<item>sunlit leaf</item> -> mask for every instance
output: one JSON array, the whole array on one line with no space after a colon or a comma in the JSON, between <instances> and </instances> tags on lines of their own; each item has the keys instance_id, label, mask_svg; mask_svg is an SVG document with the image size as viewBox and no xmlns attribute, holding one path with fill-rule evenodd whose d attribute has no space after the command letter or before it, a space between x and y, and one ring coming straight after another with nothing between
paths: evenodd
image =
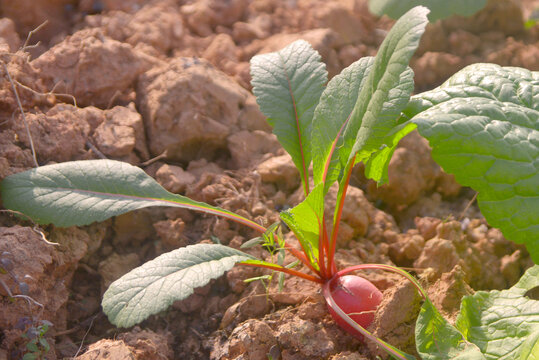
<instances>
[{"instance_id":1,"label":"sunlit leaf","mask_svg":"<svg viewBox=\"0 0 539 360\"><path fill-rule=\"evenodd\" d=\"M57 226L64 227L76 225L86 225L96 221L102 221L114 216L138 209L153 206L162 206L186 208L228 218L263 232L264 228L254 222L226 210L193 200L167 191L141 169L124 162L109 160L89 160L60 163L41 167L9 176L2 181L2 200L6 208L19 211L29 216L37 222L44 224L53 223Z\"/></svg>"},{"instance_id":2,"label":"sunlit leaf","mask_svg":"<svg viewBox=\"0 0 539 360\"><path fill-rule=\"evenodd\" d=\"M467 67L454 75L438 88L413 97L405 112L418 127L420 134L429 140L434 160L447 172L455 175L456 180L462 185L471 187L478 192L478 203L482 213L491 226L498 227L507 238L518 243L524 243L535 262L539 263L539 168L539 73L519 68L503 67L492 64L476 64Z\"/></svg>"},{"instance_id":3,"label":"sunlit leaf","mask_svg":"<svg viewBox=\"0 0 539 360\"><path fill-rule=\"evenodd\" d=\"M268 121L273 127L273 131L283 147L291 156L294 163L299 171L305 188L308 188L308 169L312 159L310 142L313 114L327 79L327 72L319 54L305 40L298 40L277 52L255 56L251 60L251 71L253 91L262 112L268 117Z\"/></svg>"},{"instance_id":4,"label":"sunlit leaf","mask_svg":"<svg viewBox=\"0 0 539 360\"><path fill-rule=\"evenodd\" d=\"M214 244L197 244L178 249L160 256L133 270L111 284L103 297L102 304L103 310L112 323L119 327L130 327L142 321L152 314L156 314L167 309L173 302L184 299L193 293L196 288L206 285L210 280L221 276L238 262L255 258L238 250L226 246Z\"/></svg>"},{"instance_id":5,"label":"sunlit leaf","mask_svg":"<svg viewBox=\"0 0 539 360\"><path fill-rule=\"evenodd\" d=\"M539 301L524 296L527 291L539 285L539 265L535 265L526 272L516 285L507 290L479 291L473 295L464 297L461 304L461 310L456 322L456 326L465 336L467 340L477 345L487 359L521 359L523 355L525 359L533 359L530 349L537 348L533 341L537 336L539 329Z\"/></svg>"}]
</instances>

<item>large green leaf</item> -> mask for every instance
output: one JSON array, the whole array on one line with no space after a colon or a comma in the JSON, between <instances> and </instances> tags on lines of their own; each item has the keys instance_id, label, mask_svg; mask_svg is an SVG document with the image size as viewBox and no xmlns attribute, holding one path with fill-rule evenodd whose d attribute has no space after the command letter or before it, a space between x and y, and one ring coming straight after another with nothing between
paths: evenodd
<instances>
[{"instance_id":1,"label":"large green leaf","mask_svg":"<svg viewBox=\"0 0 539 360\"><path fill-rule=\"evenodd\" d=\"M435 161L441 165L445 171L454 174L460 184L471 187L477 191L479 207L490 225L500 228L506 237L518 243L525 243L534 261L539 264L539 77L539 73L518 68L502 67L492 64L476 64L463 69L438 88L413 97L405 112L418 127L420 134L427 138L433 150L432 155Z\"/></svg>"},{"instance_id":2,"label":"large green leaf","mask_svg":"<svg viewBox=\"0 0 539 360\"><path fill-rule=\"evenodd\" d=\"M319 54L305 40L298 40L278 52L254 56L251 60L251 71L253 91L262 112L268 117L268 121L273 127L273 131L284 148L291 156L293 161L300 173L305 189L308 189L308 169L312 158L310 140L313 114L327 79L327 72Z\"/></svg>"},{"instance_id":3,"label":"large green leaf","mask_svg":"<svg viewBox=\"0 0 539 360\"><path fill-rule=\"evenodd\" d=\"M339 176L343 166L339 158L339 150L343 145L344 128L348 122L358 98L359 92L371 69L374 62L374 57L365 57L350 65L339 74L332 78L323 92L314 113L312 134L313 168L314 183L318 184L325 181L325 192ZM346 162L348 155L342 160Z\"/></svg>"},{"instance_id":4,"label":"large green leaf","mask_svg":"<svg viewBox=\"0 0 539 360\"><path fill-rule=\"evenodd\" d=\"M119 327L130 327L142 321L151 315L165 310L175 301L184 299L193 293L196 288L206 285L212 279L218 278L231 268L238 262L253 259L253 257L233 248L215 244L197 244L178 249L160 256L133 270L112 283L104 295L102 302L103 310L111 322Z\"/></svg>"},{"instance_id":5,"label":"large green leaf","mask_svg":"<svg viewBox=\"0 0 539 360\"><path fill-rule=\"evenodd\" d=\"M539 301L531 299L525 295L527 291L539 286L539 265L535 265L527 271L517 284L508 290L496 291L478 291L473 295L464 297L461 304L461 311L456 322L456 326L465 336L467 340L477 345L487 359L532 359L538 355L530 351L538 347L536 343L539 326Z\"/></svg>"},{"instance_id":6,"label":"large green leaf","mask_svg":"<svg viewBox=\"0 0 539 360\"><path fill-rule=\"evenodd\" d=\"M413 73L408 66L408 62L418 46L420 38L426 28L428 9L421 7L416 7L408 12L395 23L380 47L370 71L360 91L349 122L345 129L343 146L339 150L339 157L347 162L352 161L357 152L356 161L368 162L371 157L376 155L388 147L392 149L396 144L393 138L404 136L398 132L394 133L395 127L399 125L397 120L408 102L413 88ZM372 168L367 175L379 175L374 179L378 181L385 179L383 172ZM376 166L384 168L390 157L384 154L385 162L374 162ZM400 130L411 131L410 127L405 127Z\"/></svg>"},{"instance_id":7,"label":"large green leaf","mask_svg":"<svg viewBox=\"0 0 539 360\"><path fill-rule=\"evenodd\" d=\"M346 166L350 150L350 146L343 148L344 144L345 129L351 118L358 99L359 93L374 63L374 57L364 57L350 65L339 74L331 79L323 93L314 114L312 136L314 184L325 182L325 192L338 179L342 177L343 170ZM406 87L411 90L413 86L413 71L409 69L401 74L399 86ZM350 145L355 139L355 134L349 131L347 141ZM392 101L390 100L387 107L390 108ZM395 92L389 95L400 95Z\"/></svg>"},{"instance_id":8,"label":"large green leaf","mask_svg":"<svg viewBox=\"0 0 539 360\"><path fill-rule=\"evenodd\" d=\"M439 19L445 18L455 14L465 16L470 16L481 9L486 5L486 0L400 0L369 0L369 11L374 14L379 16L386 15L394 19L397 19L410 9L416 6L421 5L430 9L429 20L433 22Z\"/></svg>"},{"instance_id":9,"label":"large green leaf","mask_svg":"<svg viewBox=\"0 0 539 360\"><path fill-rule=\"evenodd\" d=\"M86 225L96 221L101 221L132 210L153 206L181 207L225 217L263 232L264 228L252 221L228 211L175 194L168 192L142 170L129 164L111 160L89 160L63 163L45 166L12 175L2 181L2 198L4 207L22 212L41 224L53 223L58 226L64 227L76 225Z\"/></svg>"},{"instance_id":10,"label":"large green leaf","mask_svg":"<svg viewBox=\"0 0 539 360\"><path fill-rule=\"evenodd\" d=\"M293 208L280 213L280 217L289 227L294 233L309 257L311 264L318 270L317 262L319 254L319 241L320 229L322 225L324 208L323 196L324 184L318 184L304 201Z\"/></svg>"},{"instance_id":11,"label":"large green leaf","mask_svg":"<svg viewBox=\"0 0 539 360\"><path fill-rule=\"evenodd\" d=\"M484 360L485 358L479 349L476 345L467 341L461 333L444 318L441 315L428 298L426 299L422 306L416 323L415 334L417 350L423 360L449 360L453 359L466 360Z\"/></svg>"}]
</instances>

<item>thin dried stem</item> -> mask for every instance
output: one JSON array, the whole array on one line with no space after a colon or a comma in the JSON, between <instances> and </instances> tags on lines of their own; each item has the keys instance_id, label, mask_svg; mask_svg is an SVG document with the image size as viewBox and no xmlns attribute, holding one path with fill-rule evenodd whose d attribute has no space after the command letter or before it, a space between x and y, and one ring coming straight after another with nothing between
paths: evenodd
<instances>
[{"instance_id":1,"label":"thin dried stem","mask_svg":"<svg viewBox=\"0 0 539 360\"><path fill-rule=\"evenodd\" d=\"M92 150L99 158L104 159L108 159L102 152L98 150L96 146L95 146L88 140L87 139L86 144L90 150Z\"/></svg>"},{"instance_id":2,"label":"thin dried stem","mask_svg":"<svg viewBox=\"0 0 539 360\"><path fill-rule=\"evenodd\" d=\"M44 97L52 95L53 96L58 97L58 96L70 98L73 102L73 106L78 107L76 99L73 95L65 93L58 93L54 92L58 84L54 85L53 89L51 91L43 93L35 90L23 84L16 80L13 81L17 84L17 86L21 87L30 92L31 92L36 95Z\"/></svg>"},{"instance_id":3,"label":"thin dried stem","mask_svg":"<svg viewBox=\"0 0 539 360\"><path fill-rule=\"evenodd\" d=\"M0 283L10 298L20 298L25 300L31 305L32 303L38 306L42 309L44 309L44 305L40 303L31 297L26 295L14 295L11 291L10 289L5 282L1 279L0 278Z\"/></svg>"},{"instance_id":4,"label":"thin dried stem","mask_svg":"<svg viewBox=\"0 0 539 360\"><path fill-rule=\"evenodd\" d=\"M478 195L477 191L472 198L468 203L464 209L462 211L458 219L458 221L462 221L467 211L471 206L476 199Z\"/></svg>"},{"instance_id":5,"label":"thin dried stem","mask_svg":"<svg viewBox=\"0 0 539 360\"><path fill-rule=\"evenodd\" d=\"M34 29L29 32L26 39L24 44L21 49L23 51L27 51L25 50L29 47L28 44L32 36L42 28L48 23L48 20L45 20L45 21Z\"/></svg>"},{"instance_id":6,"label":"thin dried stem","mask_svg":"<svg viewBox=\"0 0 539 360\"><path fill-rule=\"evenodd\" d=\"M95 315L92 319L90 324L86 332L81 341L81 343L76 353L73 358L76 358L82 349L84 342L92 327L95 319L96 319L98 315Z\"/></svg>"},{"instance_id":7,"label":"thin dried stem","mask_svg":"<svg viewBox=\"0 0 539 360\"><path fill-rule=\"evenodd\" d=\"M118 90L116 90L111 98L108 103L106 109L110 109L114 102L122 93Z\"/></svg>"},{"instance_id":8,"label":"thin dried stem","mask_svg":"<svg viewBox=\"0 0 539 360\"><path fill-rule=\"evenodd\" d=\"M33 224L32 230L42 237L42 239L46 244L56 246L60 246L60 244L58 243L50 242L46 237L44 232L40 229L38 224L34 222L32 218L31 218L27 215L21 212L15 210L5 209L0 209L0 212L11 213L23 217L27 220Z\"/></svg>"},{"instance_id":9,"label":"thin dried stem","mask_svg":"<svg viewBox=\"0 0 539 360\"><path fill-rule=\"evenodd\" d=\"M145 167L150 165L162 159L166 159L168 155L167 152L167 150L166 149L163 153L157 156L139 164L140 167Z\"/></svg>"},{"instance_id":10,"label":"thin dried stem","mask_svg":"<svg viewBox=\"0 0 539 360\"><path fill-rule=\"evenodd\" d=\"M26 129L27 135L29 139L31 150L35 167L39 167L37 159L34 145L33 141L28 124L19 96L14 83L8 69L7 65L2 60L2 64L9 80L14 94Z\"/></svg>"}]
</instances>

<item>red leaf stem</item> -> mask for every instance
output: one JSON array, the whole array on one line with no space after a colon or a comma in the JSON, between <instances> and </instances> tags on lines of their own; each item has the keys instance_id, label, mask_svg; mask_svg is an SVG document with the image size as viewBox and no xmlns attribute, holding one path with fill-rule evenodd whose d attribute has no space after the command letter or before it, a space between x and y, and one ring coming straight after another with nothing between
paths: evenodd
<instances>
[{"instance_id":1,"label":"red leaf stem","mask_svg":"<svg viewBox=\"0 0 539 360\"><path fill-rule=\"evenodd\" d=\"M321 240L319 245L319 249L321 268L323 267L324 271L323 270L322 274L324 278L330 278L332 275L328 262L326 267L326 259L329 254L329 250L328 235L326 226L325 221L325 215L322 223L322 227L320 231L319 239Z\"/></svg>"},{"instance_id":2,"label":"red leaf stem","mask_svg":"<svg viewBox=\"0 0 539 360\"><path fill-rule=\"evenodd\" d=\"M334 269L334 257L336 245L336 240L339 228L340 221L348 187L354 162L355 162L355 154L349 163L349 168L347 169L345 183L344 181L343 187L342 196L338 205L337 213L335 218L330 241L330 250L328 256L328 268Z\"/></svg>"},{"instance_id":3,"label":"red leaf stem","mask_svg":"<svg viewBox=\"0 0 539 360\"><path fill-rule=\"evenodd\" d=\"M276 265L265 264L245 263L240 262L239 265L250 266L254 267L267 268L273 270L278 271L292 275L314 282L322 284L324 284L325 281L319 278L296 270L290 269Z\"/></svg>"},{"instance_id":4,"label":"red leaf stem","mask_svg":"<svg viewBox=\"0 0 539 360\"><path fill-rule=\"evenodd\" d=\"M289 250L291 254L299 260L311 270L319 276L321 276L321 275L320 271L316 270L312 265L305 254L296 249L285 242L285 249Z\"/></svg>"},{"instance_id":5,"label":"red leaf stem","mask_svg":"<svg viewBox=\"0 0 539 360\"><path fill-rule=\"evenodd\" d=\"M336 148L337 143L342 133L349 121L351 117L352 113L350 113L348 117L343 123L340 128L336 137L332 144L329 155L328 159L325 165L323 175L322 182L325 183L330 164L333 156L333 154Z\"/></svg>"},{"instance_id":6,"label":"red leaf stem","mask_svg":"<svg viewBox=\"0 0 539 360\"><path fill-rule=\"evenodd\" d=\"M304 255L304 259L307 261L303 263L310 267L308 268L313 268L313 266L311 265L309 260L310 258L301 241L298 241L300 244L302 251ZM296 239L300 239L300 237L292 229L292 231L296 237ZM318 263L318 259L315 258L314 260L317 264ZM316 273L320 274L319 272L313 269ZM302 259L295 255L294 256L298 257L299 261L300 260ZM291 246L290 249L292 249ZM308 262L309 264L306 263ZM319 266L320 268L320 263Z\"/></svg>"},{"instance_id":7,"label":"red leaf stem","mask_svg":"<svg viewBox=\"0 0 539 360\"><path fill-rule=\"evenodd\" d=\"M408 279L413 284L424 299L428 298L427 294L416 279L407 272L401 269L394 266L383 264L362 264L358 265L351 266L340 271L334 274L333 278L337 278L341 276L345 275L351 272L359 270L371 269L382 270L393 272L401 275Z\"/></svg>"}]
</instances>

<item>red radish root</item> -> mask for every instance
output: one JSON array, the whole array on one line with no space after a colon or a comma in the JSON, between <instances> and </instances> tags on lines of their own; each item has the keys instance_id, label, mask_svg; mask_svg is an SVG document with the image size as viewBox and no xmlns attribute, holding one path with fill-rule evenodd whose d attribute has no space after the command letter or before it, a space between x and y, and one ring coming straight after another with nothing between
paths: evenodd
<instances>
[{"instance_id":1,"label":"red radish root","mask_svg":"<svg viewBox=\"0 0 539 360\"><path fill-rule=\"evenodd\" d=\"M381 301L383 296L381 292L369 281L361 277L353 275L348 275L330 279L330 292L336 304L357 323L362 327L366 328L371 324L374 319L374 312ZM363 336L361 335L331 308L331 306L328 306L329 311L336 323L349 333L355 335L358 339L362 340Z\"/></svg>"}]
</instances>

